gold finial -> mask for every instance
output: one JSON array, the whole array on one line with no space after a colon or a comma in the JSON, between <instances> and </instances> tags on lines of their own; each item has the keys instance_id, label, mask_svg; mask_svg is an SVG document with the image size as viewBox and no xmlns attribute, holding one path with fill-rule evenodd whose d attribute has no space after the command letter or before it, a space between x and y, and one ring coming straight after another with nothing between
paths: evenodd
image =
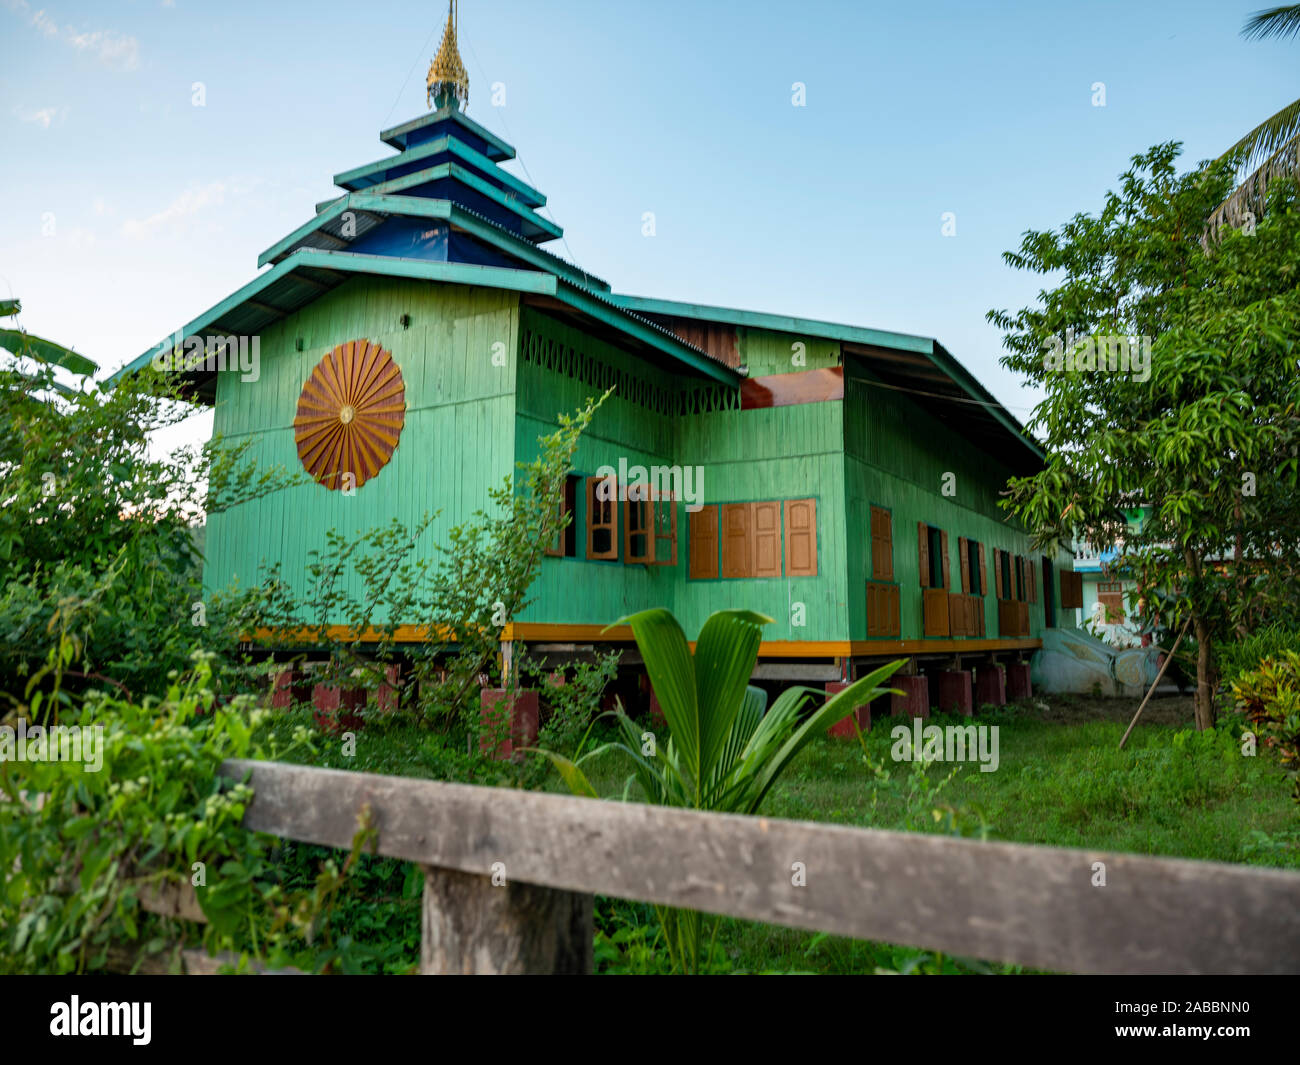
<instances>
[{"instance_id":1,"label":"gold finial","mask_svg":"<svg viewBox=\"0 0 1300 1065\"><path fill-rule=\"evenodd\" d=\"M468 76L458 51L456 38L457 26L457 0L450 0L448 19L440 47L430 67L427 78L427 102L429 107L439 109L451 105L454 100L457 109L463 109L468 101L469 82Z\"/></svg>"}]
</instances>

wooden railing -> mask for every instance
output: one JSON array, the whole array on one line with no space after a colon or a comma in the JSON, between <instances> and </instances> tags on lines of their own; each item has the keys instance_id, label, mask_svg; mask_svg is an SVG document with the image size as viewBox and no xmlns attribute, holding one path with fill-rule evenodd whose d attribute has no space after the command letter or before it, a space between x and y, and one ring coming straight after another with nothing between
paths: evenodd
<instances>
[{"instance_id":1,"label":"wooden railing","mask_svg":"<svg viewBox=\"0 0 1300 1065\"><path fill-rule=\"evenodd\" d=\"M419 863L425 871L421 972L590 972L592 964L592 895L599 894L1059 971L1103 973L1300 972L1300 872L884 831L697 811L261 762L229 761L222 772L235 780L250 777L255 796L245 814L245 827L300 841L349 848L363 810L378 833L377 853Z\"/></svg>"}]
</instances>

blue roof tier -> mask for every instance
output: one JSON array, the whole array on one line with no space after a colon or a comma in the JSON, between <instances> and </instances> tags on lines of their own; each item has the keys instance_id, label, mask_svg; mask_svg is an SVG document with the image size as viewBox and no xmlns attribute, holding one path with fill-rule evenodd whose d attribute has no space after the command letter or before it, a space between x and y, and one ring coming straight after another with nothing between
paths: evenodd
<instances>
[{"instance_id":1,"label":"blue roof tier","mask_svg":"<svg viewBox=\"0 0 1300 1065\"><path fill-rule=\"evenodd\" d=\"M453 132L463 141L494 162L512 159L516 156L514 148L455 108L447 107L381 132L380 137L382 142L402 151Z\"/></svg>"}]
</instances>

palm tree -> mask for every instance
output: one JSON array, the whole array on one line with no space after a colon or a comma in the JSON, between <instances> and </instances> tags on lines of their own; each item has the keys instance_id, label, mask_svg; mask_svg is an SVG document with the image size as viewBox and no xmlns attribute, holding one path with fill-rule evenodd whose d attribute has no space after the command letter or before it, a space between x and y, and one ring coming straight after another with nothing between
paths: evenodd
<instances>
[{"instance_id":1,"label":"palm tree","mask_svg":"<svg viewBox=\"0 0 1300 1065\"><path fill-rule=\"evenodd\" d=\"M895 690L881 686L906 662L901 659L880 667L827 700L825 693L799 685L785 689L768 708L765 690L750 685L765 625L774 619L755 612L737 609L716 611L703 623L693 654L683 629L670 611L655 607L616 621L630 626L667 724L668 739L657 743L620 708L614 714L621 737L572 760L552 751L540 751L552 762L573 794L596 799L598 793L580 766L609 752L619 752L631 762L633 771L623 791L626 800L635 781L650 804L754 815L781 775L812 740L858 707ZM707 959L700 951L706 926L714 922L698 912L655 906L672 969L694 973Z\"/></svg>"},{"instance_id":2,"label":"palm tree","mask_svg":"<svg viewBox=\"0 0 1300 1065\"><path fill-rule=\"evenodd\" d=\"M1268 186L1274 179L1300 173L1300 98L1287 105L1249 132L1219 158L1214 165L1230 163L1247 175L1227 199L1211 214L1207 228L1208 234L1216 234L1224 223L1239 227L1247 211L1261 216L1265 208ZM1243 27L1242 34L1246 39L1290 38L1300 34L1300 3L1269 8L1254 14Z\"/></svg>"}]
</instances>

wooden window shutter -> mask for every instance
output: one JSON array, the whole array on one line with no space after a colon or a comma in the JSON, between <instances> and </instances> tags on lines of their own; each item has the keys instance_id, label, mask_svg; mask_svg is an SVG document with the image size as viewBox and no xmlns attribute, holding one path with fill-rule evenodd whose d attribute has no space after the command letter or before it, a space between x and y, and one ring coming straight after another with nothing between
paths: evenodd
<instances>
[{"instance_id":1,"label":"wooden window shutter","mask_svg":"<svg viewBox=\"0 0 1300 1065\"><path fill-rule=\"evenodd\" d=\"M555 557L563 557L566 529L560 527L557 531L555 541L545 548L545 555ZM567 500L562 493L560 498L557 502L557 513L561 521L567 510Z\"/></svg>"},{"instance_id":2,"label":"wooden window shutter","mask_svg":"<svg viewBox=\"0 0 1300 1065\"><path fill-rule=\"evenodd\" d=\"M927 523L918 522L918 557L921 588L929 587L930 571L929 546L929 535Z\"/></svg>"},{"instance_id":3,"label":"wooden window shutter","mask_svg":"<svg viewBox=\"0 0 1300 1065\"><path fill-rule=\"evenodd\" d=\"M899 636L901 632L900 607L900 591L897 585L892 585L890 589L890 605L889 628L885 635Z\"/></svg>"},{"instance_id":4,"label":"wooden window shutter","mask_svg":"<svg viewBox=\"0 0 1300 1065\"><path fill-rule=\"evenodd\" d=\"M721 553L722 557L721 576L725 578L743 578L751 576L753 552L751 521L752 511L750 503L721 504Z\"/></svg>"},{"instance_id":5,"label":"wooden window shutter","mask_svg":"<svg viewBox=\"0 0 1300 1065\"><path fill-rule=\"evenodd\" d=\"M940 536L941 566L941 574L942 588L946 590L950 587L949 572L949 562L948 539L946 531L941 531Z\"/></svg>"},{"instance_id":6,"label":"wooden window shutter","mask_svg":"<svg viewBox=\"0 0 1300 1065\"><path fill-rule=\"evenodd\" d=\"M689 514L689 565L688 576L692 579L713 579L719 576L719 510L717 505L710 505Z\"/></svg>"},{"instance_id":7,"label":"wooden window shutter","mask_svg":"<svg viewBox=\"0 0 1300 1065\"><path fill-rule=\"evenodd\" d=\"M872 578L878 580L893 581L892 520L892 515L885 509L873 506L870 510Z\"/></svg>"},{"instance_id":8,"label":"wooden window shutter","mask_svg":"<svg viewBox=\"0 0 1300 1065\"><path fill-rule=\"evenodd\" d=\"M1082 574L1075 572L1062 570L1060 574L1061 606L1067 609L1082 607Z\"/></svg>"},{"instance_id":9,"label":"wooden window shutter","mask_svg":"<svg viewBox=\"0 0 1300 1065\"><path fill-rule=\"evenodd\" d=\"M1029 585L1029 602L1037 604L1036 572L1031 560L1026 559L1026 569Z\"/></svg>"},{"instance_id":10,"label":"wooden window shutter","mask_svg":"<svg viewBox=\"0 0 1300 1065\"><path fill-rule=\"evenodd\" d=\"M978 558L980 595L986 595L988 590L985 551L985 547L982 543L978 545Z\"/></svg>"},{"instance_id":11,"label":"wooden window shutter","mask_svg":"<svg viewBox=\"0 0 1300 1065\"><path fill-rule=\"evenodd\" d=\"M959 537L959 557L961 581L961 590L963 594L971 594L968 540L963 537Z\"/></svg>"},{"instance_id":12,"label":"wooden window shutter","mask_svg":"<svg viewBox=\"0 0 1300 1065\"><path fill-rule=\"evenodd\" d=\"M993 563L995 575L995 598L1001 600L1003 597L1001 555L1000 549L993 549Z\"/></svg>"},{"instance_id":13,"label":"wooden window shutter","mask_svg":"<svg viewBox=\"0 0 1300 1065\"><path fill-rule=\"evenodd\" d=\"M816 503L814 499L799 500L787 500L784 505L785 527L785 548L786 576L817 576L817 546Z\"/></svg>"},{"instance_id":14,"label":"wooden window shutter","mask_svg":"<svg viewBox=\"0 0 1300 1065\"><path fill-rule=\"evenodd\" d=\"M651 557L655 565L677 566L678 532L677 499L670 493L664 497L653 501L653 548Z\"/></svg>"},{"instance_id":15,"label":"wooden window shutter","mask_svg":"<svg viewBox=\"0 0 1300 1065\"><path fill-rule=\"evenodd\" d=\"M1103 622L1108 623L1124 622L1125 618L1124 607L1124 596L1121 583L1100 583L1098 587L1098 600L1103 608Z\"/></svg>"},{"instance_id":16,"label":"wooden window shutter","mask_svg":"<svg viewBox=\"0 0 1300 1065\"><path fill-rule=\"evenodd\" d=\"M608 479L596 476L586 478L588 523L587 534L587 558L595 560L618 560L618 532L617 483L614 478Z\"/></svg>"},{"instance_id":17,"label":"wooden window shutter","mask_svg":"<svg viewBox=\"0 0 1300 1065\"><path fill-rule=\"evenodd\" d=\"M624 564L647 564L653 561L654 543L652 520L652 505L645 487L630 489L624 504Z\"/></svg>"},{"instance_id":18,"label":"wooden window shutter","mask_svg":"<svg viewBox=\"0 0 1300 1065\"><path fill-rule=\"evenodd\" d=\"M781 508L778 502L757 502L752 504L751 524L754 549L752 577L780 577L782 573L781 528Z\"/></svg>"}]
</instances>

